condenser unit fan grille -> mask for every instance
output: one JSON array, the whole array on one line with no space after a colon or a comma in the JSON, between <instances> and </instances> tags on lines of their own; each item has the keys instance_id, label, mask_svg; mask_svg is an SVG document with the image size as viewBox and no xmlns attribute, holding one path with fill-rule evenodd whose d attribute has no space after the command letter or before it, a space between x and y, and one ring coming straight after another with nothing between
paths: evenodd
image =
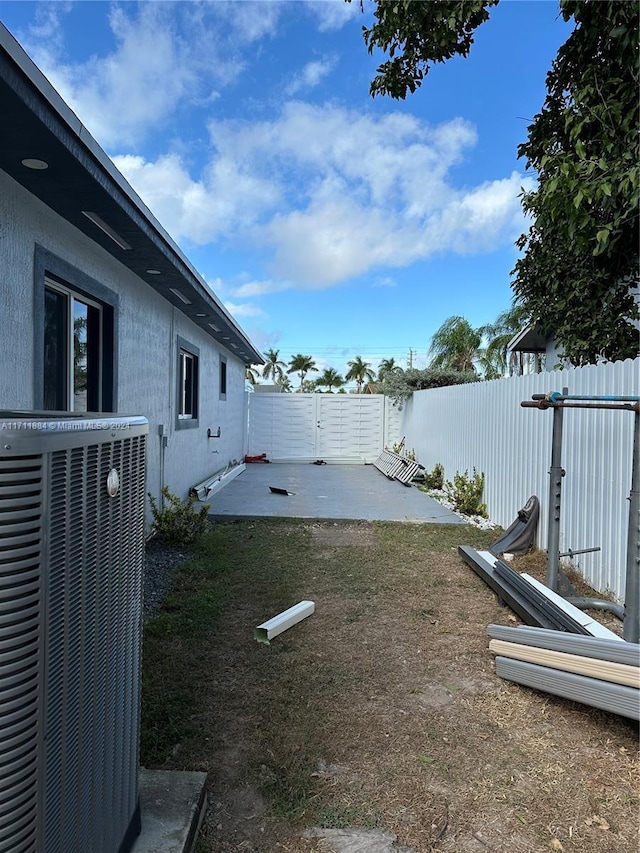
<instances>
[{"instance_id":1,"label":"condenser unit fan grille","mask_svg":"<svg viewBox=\"0 0 640 853\"><path fill-rule=\"evenodd\" d=\"M36 850L38 791L38 750L42 729L41 703L43 602L41 592L43 460L42 455L0 458L0 852L15 853Z\"/></svg>"},{"instance_id":2,"label":"condenser unit fan grille","mask_svg":"<svg viewBox=\"0 0 640 853\"><path fill-rule=\"evenodd\" d=\"M146 420L138 418L106 432L99 422L78 432L75 424L35 431L32 421L8 437L5 431L0 456L0 853L120 853L131 848L139 827L138 788L138 757L142 583L144 547Z\"/></svg>"},{"instance_id":3,"label":"condenser unit fan grille","mask_svg":"<svg viewBox=\"0 0 640 853\"><path fill-rule=\"evenodd\" d=\"M141 610L141 565L144 507L144 435L127 440L54 452L51 461L51 503L48 593L46 753L46 791L45 840L47 853L90 850L94 853L116 850L136 805L139 671L130 661L139 661L139 629ZM122 489L116 497L109 497L105 485L111 469L118 471Z\"/></svg>"}]
</instances>

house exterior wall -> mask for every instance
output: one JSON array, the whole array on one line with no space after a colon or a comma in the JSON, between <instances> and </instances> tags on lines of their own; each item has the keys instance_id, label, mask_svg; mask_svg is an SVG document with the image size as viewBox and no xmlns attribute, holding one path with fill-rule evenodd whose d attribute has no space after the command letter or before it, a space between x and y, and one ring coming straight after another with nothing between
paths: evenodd
<instances>
[{"instance_id":1,"label":"house exterior wall","mask_svg":"<svg viewBox=\"0 0 640 853\"><path fill-rule=\"evenodd\" d=\"M431 471L437 462L444 466L446 479L453 480L454 473L476 470L485 473L485 500L491 520L506 528L530 496L536 494L541 502L536 545L546 550L553 412L521 407L519 402L531 399L531 395L568 389L571 395L640 395L640 359L636 359L478 383L415 392L404 408L403 429L408 447L415 449L418 461ZM633 443L634 413L627 411L589 411L567 407L563 419L562 466L567 473L562 482L560 551L600 546L601 551L577 556L575 565L598 592L612 591L619 600L624 597Z\"/></svg>"},{"instance_id":2,"label":"house exterior wall","mask_svg":"<svg viewBox=\"0 0 640 853\"><path fill-rule=\"evenodd\" d=\"M0 170L0 332L5 348L0 366L0 409L36 409L34 378L36 370L35 312L34 284L37 245L116 294L118 299L116 326L117 410L119 414L143 414L149 421L147 489L155 495L160 493L162 473L160 426L166 437L163 480L173 492L185 498L189 488L227 465L230 461L243 459L245 414L244 363L218 344L186 316L155 292L152 288ZM199 348L199 413L197 429L176 429L178 335ZM219 399L220 356L227 360L227 399ZM214 432L220 427L221 438L207 440L207 428Z\"/></svg>"}]
</instances>

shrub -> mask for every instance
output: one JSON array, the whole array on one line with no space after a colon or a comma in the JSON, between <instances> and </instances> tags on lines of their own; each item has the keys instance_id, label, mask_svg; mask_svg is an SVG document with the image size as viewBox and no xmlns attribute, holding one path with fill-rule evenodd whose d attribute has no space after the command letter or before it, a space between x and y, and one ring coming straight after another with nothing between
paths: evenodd
<instances>
[{"instance_id":1,"label":"shrub","mask_svg":"<svg viewBox=\"0 0 640 853\"><path fill-rule=\"evenodd\" d=\"M416 454L414 449L407 450L404 445L404 440L399 443L394 443L392 446L392 451L398 455L402 456L406 459L413 461L417 461Z\"/></svg>"},{"instance_id":2,"label":"shrub","mask_svg":"<svg viewBox=\"0 0 640 853\"><path fill-rule=\"evenodd\" d=\"M452 501L455 510L466 515L477 515L488 518L487 506L482 502L485 480L484 473L478 473L474 467L472 478L468 474L468 470L461 474L457 471L452 483L448 481L443 485L448 498Z\"/></svg>"},{"instance_id":3,"label":"shrub","mask_svg":"<svg viewBox=\"0 0 640 853\"><path fill-rule=\"evenodd\" d=\"M208 515L209 505L202 506L199 510L195 510L194 505L197 499L196 495L190 494L184 502L169 490L168 486L163 486L162 493L165 502L159 506L150 492L149 496L153 518L153 528L163 544L169 547L190 547L203 535L208 526Z\"/></svg>"},{"instance_id":4,"label":"shrub","mask_svg":"<svg viewBox=\"0 0 640 853\"><path fill-rule=\"evenodd\" d=\"M409 368L395 372L390 372L385 375L380 387L381 392L391 398L396 406L401 410L405 400L409 399L414 391L448 386L479 381L479 377L474 371L460 372L455 370L426 368L426 369Z\"/></svg>"},{"instance_id":5,"label":"shrub","mask_svg":"<svg viewBox=\"0 0 640 853\"><path fill-rule=\"evenodd\" d=\"M441 463L437 463L431 472L424 472L424 487L429 490L442 490L444 486L444 469Z\"/></svg>"}]
</instances>

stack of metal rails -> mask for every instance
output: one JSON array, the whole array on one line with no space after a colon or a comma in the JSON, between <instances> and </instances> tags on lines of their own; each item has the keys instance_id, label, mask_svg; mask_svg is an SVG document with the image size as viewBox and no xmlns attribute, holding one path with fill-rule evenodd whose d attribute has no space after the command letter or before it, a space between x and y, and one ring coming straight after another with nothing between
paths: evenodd
<instances>
[{"instance_id":1,"label":"stack of metal rails","mask_svg":"<svg viewBox=\"0 0 640 853\"><path fill-rule=\"evenodd\" d=\"M514 628L490 624L487 630L490 640L489 648L496 656L496 674L502 678L621 715L636 720L640 719L640 645L616 639L570 634L565 632L529 627Z\"/></svg>"}]
</instances>

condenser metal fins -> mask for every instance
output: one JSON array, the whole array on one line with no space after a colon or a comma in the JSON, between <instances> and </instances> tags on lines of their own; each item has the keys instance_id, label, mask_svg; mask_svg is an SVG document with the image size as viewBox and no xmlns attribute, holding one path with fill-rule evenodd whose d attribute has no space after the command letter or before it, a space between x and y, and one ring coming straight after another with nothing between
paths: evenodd
<instances>
[{"instance_id":1,"label":"condenser metal fins","mask_svg":"<svg viewBox=\"0 0 640 853\"><path fill-rule=\"evenodd\" d=\"M41 739L40 690L42 675L41 643L42 603L40 592L42 573L41 561L43 476L43 463L39 454L12 459L0 458L0 850L36 850L37 784L37 755L30 746Z\"/></svg>"},{"instance_id":2,"label":"condenser metal fins","mask_svg":"<svg viewBox=\"0 0 640 853\"><path fill-rule=\"evenodd\" d=\"M140 642L144 540L146 419L111 416L106 430L104 416L95 421L51 414L28 416L2 412L3 441L0 453L0 853L127 853L139 832L138 769ZM115 470L119 486L113 495L107 489L107 476Z\"/></svg>"}]
</instances>

